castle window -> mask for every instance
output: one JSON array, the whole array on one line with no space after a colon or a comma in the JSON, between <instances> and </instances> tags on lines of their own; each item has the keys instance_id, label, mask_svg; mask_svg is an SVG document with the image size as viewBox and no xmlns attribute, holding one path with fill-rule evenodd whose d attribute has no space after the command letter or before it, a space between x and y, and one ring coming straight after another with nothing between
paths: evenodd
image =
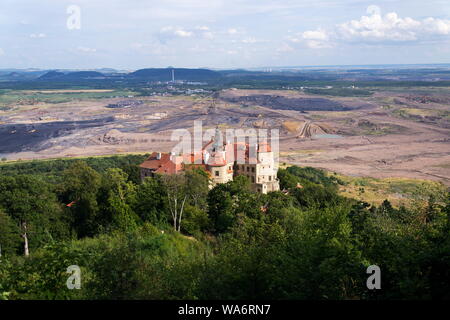
<instances>
[{"instance_id":1,"label":"castle window","mask_svg":"<svg viewBox=\"0 0 450 320\"><path fill-rule=\"evenodd\" d=\"M255 172L255 168L253 166L252 168L252 172Z\"/></svg>"},{"instance_id":2,"label":"castle window","mask_svg":"<svg viewBox=\"0 0 450 320\"><path fill-rule=\"evenodd\" d=\"M252 183L255 183L255 178L256 177L252 176Z\"/></svg>"},{"instance_id":3,"label":"castle window","mask_svg":"<svg viewBox=\"0 0 450 320\"><path fill-rule=\"evenodd\" d=\"M231 172L232 169L230 165L228 168L228 170L230 170Z\"/></svg>"},{"instance_id":4,"label":"castle window","mask_svg":"<svg viewBox=\"0 0 450 320\"><path fill-rule=\"evenodd\" d=\"M219 177L217 176L219 176L219 171L215 171L215 176Z\"/></svg>"},{"instance_id":5,"label":"castle window","mask_svg":"<svg viewBox=\"0 0 450 320\"><path fill-rule=\"evenodd\" d=\"M247 166L247 172L251 171L250 170L249 166L248 168Z\"/></svg>"},{"instance_id":6,"label":"castle window","mask_svg":"<svg viewBox=\"0 0 450 320\"><path fill-rule=\"evenodd\" d=\"M269 181L272 181L272 176L269 176Z\"/></svg>"}]
</instances>

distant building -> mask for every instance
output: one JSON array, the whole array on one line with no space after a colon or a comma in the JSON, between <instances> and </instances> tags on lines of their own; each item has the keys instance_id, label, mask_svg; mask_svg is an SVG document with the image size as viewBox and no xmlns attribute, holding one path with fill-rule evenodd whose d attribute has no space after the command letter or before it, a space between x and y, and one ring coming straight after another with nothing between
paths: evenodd
<instances>
[{"instance_id":1,"label":"distant building","mask_svg":"<svg viewBox=\"0 0 450 320\"><path fill-rule=\"evenodd\" d=\"M250 150L251 147L245 143L222 143L218 132L216 132L216 137L206 144L202 149L200 153L194 154L175 155L167 153L152 153L147 160L140 165L141 179L158 174L177 174L191 167L202 167L210 174L211 186L212 187L220 183L226 183L239 175L247 176L251 183L251 187L253 191L263 193L280 190L277 174L278 169L275 163L273 152L268 144L261 144L254 147L254 150Z\"/></svg>"}]
</instances>

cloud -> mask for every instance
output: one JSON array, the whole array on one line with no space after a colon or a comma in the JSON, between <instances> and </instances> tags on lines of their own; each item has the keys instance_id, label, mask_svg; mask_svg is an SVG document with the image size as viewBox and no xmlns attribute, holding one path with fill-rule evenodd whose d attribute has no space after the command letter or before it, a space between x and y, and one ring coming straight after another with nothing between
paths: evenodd
<instances>
[{"instance_id":1,"label":"cloud","mask_svg":"<svg viewBox=\"0 0 450 320\"><path fill-rule=\"evenodd\" d=\"M317 49L333 47L335 42L360 43L374 44L387 43L401 43L416 42L440 39L443 37L450 36L450 20L439 19L431 17L419 20L408 17L401 18L397 13L393 12L382 15L379 7L372 5L367 8L368 15L364 15L359 19L337 24L334 30L327 30L321 29L306 31L288 39L292 42L301 42L310 48Z\"/></svg>"},{"instance_id":2,"label":"cloud","mask_svg":"<svg viewBox=\"0 0 450 320\"><path fill-rule=\"evenodd\" d=\"M169 40L179 38L190 38L192 37L208 39L214 39L214 33L206 26L198 26L192 29L188 29L180 27L168 26L161 28L158 37L161 43L165 43Z\"/></svg>"},{"instance_id":3,"label":"cloud","mask_svg":"<svg viewBox=\"0 0 450 320\"><path fill-rule=\"evenodd\" d=\"M80 46L76 48L78 49L77 50L81 52L88 53L93 53L97 51L97 49L93 48L86 47Z\"/></svg>"},{"instance_id":4,"label":"cloud","mask_svg":"<svg viewBox=\"0 0 450 320\"><path fill-rule=\"evenodd\" d=\"M302 35L303 39L310 40L326 41L329 38L327 33L325 30L319 29L318 30L312 31L306 31L302 33Z\"/></svg>"},{"instance_id":5,"label":"cloud","mask_svg":"<svg viewBox=\"0 0 450 320\"><path fill-rule=\"evenodd\" d=\"M1 47L0 49L0 56L4 55L5 53L3 49Z\"/></svg>"},{"instance_id":6,"label":"cloud","mask_svg":"<svg viewBox=\"0 0 450 320\"><path fill-rule=\"evenodd\" d=\"M191 37L193 33L189 31L187 31L179 27L167 26L162 28L161 27L160 34L169 37L179 37L184 38Z\"/></svg>"},{"instance_id":7,"label":"cloud","mask_svg":"<svg viewBox=\"0 0 450 320\"><path fill-rule=\"evenodd\" d=\"M35 33L31 34L30 33L30 38L46 38L46 34L45 33L33 34Z\"/></svg>"},{"instance_id":8,"label":"cloud","mask_svg":"<svg viewBox=\"0 0 450 320\"><path fill-rule=\"evenodd\" d=\"M227 30L227 33L231 35L237 34L238 32L238 30L234 28L231 28Z\"/></svg>"},{"instance_id":9,"label":"cloud","mask_svg":"<svg viewBox=\"0 0 450 320\"><path fill-rule=\"evenodd\" d=\"M287 36L287 40L293 43L299 43L303 44L307 47L313 49L317 49L332 48L334 45L332 41L330 40L331 36L326 30L322 29L318 29L316 30L312 30L299 33L294 36Z\"/></svg>"}]
</instances>

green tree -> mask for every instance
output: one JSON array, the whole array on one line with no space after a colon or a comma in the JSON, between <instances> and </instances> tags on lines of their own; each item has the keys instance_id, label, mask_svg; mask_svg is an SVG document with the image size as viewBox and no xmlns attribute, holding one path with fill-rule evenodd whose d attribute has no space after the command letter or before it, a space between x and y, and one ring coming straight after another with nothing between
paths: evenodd
<instances>
[{"instance_id":1,"label":"green tree","mask_svg":"<svg viewBox=\"0 0 450 320\"><path fill-rule=\"evenodd\" d=\"M135 212L143 221L147 221L154 225L166 224L168 220L169 211L167 206L168 202L166 193L164 187L158 178L147 177L141 184L137 186L136 196L136 200L133 206Z\"/></svg>"},{"instance_id":2,"label":"green tree","mask_svg":"<svg viewBox=\"0 0 450 320\"><path fill-rule=\"evenodd\" d=\"M207 205L206 199L209 191L209 178L208 174L204 169L199 168L197 169L187 170L185 174L186 176L186 183L188 187L189 198L189 202L193 205L206 211Z\"/></svg>"},{"instance_id":3,"label":"green tree","mask_svg":"<svg viewBox=\"0 0 450 320\"><path fill-rule=\"evenodd\" d=\"M97 222L99 210L97 199L98 194L101 184L101 178L100 174L90 167L83 161L76 161L67 169L63 173L62 195L62 199L68 206L68 210L71 214L72 226L79 237L92 236L98 232L98 224Z\"/></svg>"},{"instance_id":4,"label":"green tree","mask_svg":"<svg viewBox=\"0 0 450 320\"><path fill-rule=\"evenodd\" d=\"M69 237L67 223L64 218L61 207L57 200L55 193L53 193L52 186L38 178L31 176L20 175L15 177L6 177L0 176L0 205L19 227L20 233L23 240L23 251L25 256L28 256L30 247L34 248L57 239L63 239Z\"/></svg>"},{"instance_id":5,"label":"green tree","mask_svg":"<svg viewBox=\"0 0 450 320\"><path fill-rule=\"evenodd\" d=\"M20 230L18 226L9 215L1 211L0 212L0 250L1 256L8 255L12 255L16 253L21 243Z\"/></svg>"},{"instance_id":6,"label":"green tree","mask_svg":"<svg viewBox=\"0 0 450 320\"><path fill-rule=\"evenodd\" d=\"M113 168L106 171L103 181L102 192L105 193L106 203L104 203L102 207L103 211L102 214L110 217L113 227L125 231L129 231L136 228L139 218L132 209L132 205L136 202L136 189L134 184L127 180L127 174L120 169L116 168Z\"/></svg>"}]
</instances>

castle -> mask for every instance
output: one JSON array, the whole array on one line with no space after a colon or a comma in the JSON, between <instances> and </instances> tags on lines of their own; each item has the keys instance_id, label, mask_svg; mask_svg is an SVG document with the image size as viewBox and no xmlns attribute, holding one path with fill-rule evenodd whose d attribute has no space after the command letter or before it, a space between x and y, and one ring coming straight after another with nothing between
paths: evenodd
<instances>
[{"instance_id":1,"label":"castle","mask_svg":"<svg viewBox=\"0 0 450 320\"><path fill-rule=\"evenodd\" d=\"M204 146L200 152L194 153L177 155L170 153L160 153L154 152L140 165L141 179L158 174L176 174L190 167L201 167L209 173L211 182L210 186L211 188L220 183L226 183L239 175L247 176L251 183L252 190L256 192L264 193L280 190L279 183L277 176L278 167L274 159L274 154L267 143L251 146L245 143L236 143L222 142L220 134L217 128L215 137Z\"/></svg>"}]
</instances>

